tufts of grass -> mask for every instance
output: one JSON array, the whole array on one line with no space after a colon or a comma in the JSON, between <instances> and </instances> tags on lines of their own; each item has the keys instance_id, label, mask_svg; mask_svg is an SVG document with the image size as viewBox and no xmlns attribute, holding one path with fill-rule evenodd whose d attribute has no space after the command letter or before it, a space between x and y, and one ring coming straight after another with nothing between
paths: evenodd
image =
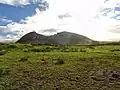
<instances>
[{"instance_id":1,"label":"tufts of grass","mask_svg":"<svg viewBox=\"0 0 120 90\"><path fill-rule=\"evenodd\" d=\"M31 44L26 44L24 45L26 48L30 48L34 46Z\"/></svg>"},{"instance_id":2,"label":"tufts of grass","mask_svg":"<svg viewBox=\"0 0 120 90\"><path fill-rule=\"evenodd\" d=\"M80 49L80 52L86 52L86 50L84 49Z\"/></svg>"},{"instance_id":3,"label":"tufts of grass","mask_svg":"<svg viewBox=\"0 0 120 90\"><path fill-rule=\"evenodd\" d=\"M53 50L47 47L45 48L34 48L30 49L30 51L35 52L51 52Z\"/></svg>"},{"instance_id":4,"label":"tufts of grass","mask_svg":"<svg viewBox=\"0 0 120 90\"><path fill-rule=\"evenodd\" d=\"M28 52L30 50L28 49L23 49L24 52Z\"/></svg>"},{"instance_id":5,"label":"tufts of grass","mask_svg":"<svg viewBox=\"0 0 120 90\"><path fill-rule=\"evenodd\" d=\"M59 58L58 58L55 63L57 65L61 65L65 63L63 59Z\"/></svg>"},{"instance_id":6,"label":"tufts of grass","mask_svg":"<svg viewBox=\"0 0 120 90\"><path fill-rule=\"evenodd\" d=\"M19 47L15 44L8 44L7 48L17 48Z\"/></svg>"},{"instance_id":7,"label":"tufts of grass","mask_svg":"<svg viewBox=\"0 0 120 90\"><path fill-rule=\"evenodd\" d=\"M112 51L110 52L120 51L120 49L113 49L109 51Z\"/></svg>"},{"instance_id":8,"label":"tufts of grass","mask_svg":"<svg viewBox=\"0 0 120 90\"><path fill-rule=\"evenodd\" d=\"M0 53L0 55L5 55L7 52L7 50L1 50Z\"/></svg>"},{"instance_id":9,"label":"tufts of grass","mask_svg":"<svg viewBox=\"0 0 120 90\"><path fill-rule=\"evenodd\" d=\"M27 57L23 57L18 61L23 62L28 61L28 58Z\"/></svg>"},{"instance_id":10,"label":"tufts of grass","mask_svg":"<svg viewBox=\"0 0 120 90\"><path fill-rule=\"evenodd\" d=\"M90 45L86 47L90 49L95 49L94 46Z\"/></svg>"},{"instance_id":11,"label":"tufts of grass","mask_svg":"<svg viewBox=\"0 0 120 90\"><path fill-rule=\"evenodd\" d=\"M8 75L10 71L10 69L8 68L0 68L0 76Z\"/></svg>"},{"instance_id":12,"label":"tufts of grass","mask_svg":"<svg viewBox=\"0 0 120 90\"><path fill-rule=\"evenodd\" d=\"M70 52L77 52L80 51L76 48L72 48L71 47Z\"/></svg>"},{"instance_id":13,"label":"tufts of grass","mask_svg":"<svg viewBox=\"0 0 120 90\"><path fill-rule=\"evenodd\" d=\"M33 48L31 49L30 50L30 51L35 52L40 52L42 51L38 48Z\"/></svg>"}]
</instances>

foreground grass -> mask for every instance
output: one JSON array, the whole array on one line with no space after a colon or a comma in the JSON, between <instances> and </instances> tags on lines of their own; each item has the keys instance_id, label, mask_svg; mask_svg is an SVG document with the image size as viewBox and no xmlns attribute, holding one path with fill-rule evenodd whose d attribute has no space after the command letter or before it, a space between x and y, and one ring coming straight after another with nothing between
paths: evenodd
<instances>
[{"instance_id":1,"label":"foreground grass","mask_svg":"<svg viewBox=\"0 0 120 90\"><path fill-rule=\"evenodd\" d=\"M111 45L97 46L38 46L27 44L1 44L0 47L0 90L120 90L120 46Z\"/></svg>"}]
</instances>

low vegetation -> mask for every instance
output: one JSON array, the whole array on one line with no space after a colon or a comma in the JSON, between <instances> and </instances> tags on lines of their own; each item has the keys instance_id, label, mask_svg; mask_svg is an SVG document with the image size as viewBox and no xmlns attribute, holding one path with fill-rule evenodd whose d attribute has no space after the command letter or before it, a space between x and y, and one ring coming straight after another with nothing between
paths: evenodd
<instances>
[{"instance_id":1,"label":"low vegetation","mask_svg":"<svg viewBox=\"0 0 120 90\"><path fill-rule=\"evenodd\" d=\"M90 45L38 45L13 43L7 44L2 44L1 42L0 47L0 90L120 90L120 47L117 43L117 45L107 44L102 44L96 45L98 44Z\"/></svg>"}]
</instances>

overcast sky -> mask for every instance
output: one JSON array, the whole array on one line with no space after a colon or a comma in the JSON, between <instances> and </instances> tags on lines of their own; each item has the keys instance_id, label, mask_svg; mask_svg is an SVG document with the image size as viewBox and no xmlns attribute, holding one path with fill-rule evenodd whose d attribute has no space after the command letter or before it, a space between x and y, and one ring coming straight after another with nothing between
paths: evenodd
<instances>
[{"instance_id":1,"label":"overcast sky","mask_svg":"<svg viewBox=\"0 0 120 90\"><path fill-rule=\"evenodd\" d=\"M9 5L16 8L21 8L19 9L13 9L12 7L12 10L16 10L16 11L10 12L10 10L5 8L7 6L1 8L0 15L0 41L9 40L16 40L18 39L25 34L32 31L35 31L42 34L51 34L62 31L67 31L77 33L88 37L94 40L102 41L119 40L120 40L120 11L120 1L118 0L46 0L46 2L42 0L0 0L0 3ZM38 5L38 7L33 6L33 8L29 5L33 5L34 4ZM3 12L4 10L4 15L2 14ZM41 9L41 8L45 8L46 9ZM20 13L18 11L21 10ZM28 9L26 8L31 7ZM32 2L33 4L30 3Z\"/></svg>"}]
</instances>

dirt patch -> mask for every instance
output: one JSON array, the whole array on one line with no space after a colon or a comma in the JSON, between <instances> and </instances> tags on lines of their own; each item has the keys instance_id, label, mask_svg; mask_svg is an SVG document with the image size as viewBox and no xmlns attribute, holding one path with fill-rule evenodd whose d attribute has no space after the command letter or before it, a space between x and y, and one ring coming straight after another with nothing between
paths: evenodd
<instances>
[{"instance_id":1,"label":"dirt patch","mask_svg":"<svg viewBox=\"0 0 120 90\"><path fill-rule=\"evenodd\" d=\"M99 69L101 70L91 71L90 75L91 74L90 76L92 80L93 79L94 81L101 82L102 82L109 85L112 84L112 85L116 85L116 83L120 82L120 70L113 70L103 69Z\"/></svg>"}]
</instances>

